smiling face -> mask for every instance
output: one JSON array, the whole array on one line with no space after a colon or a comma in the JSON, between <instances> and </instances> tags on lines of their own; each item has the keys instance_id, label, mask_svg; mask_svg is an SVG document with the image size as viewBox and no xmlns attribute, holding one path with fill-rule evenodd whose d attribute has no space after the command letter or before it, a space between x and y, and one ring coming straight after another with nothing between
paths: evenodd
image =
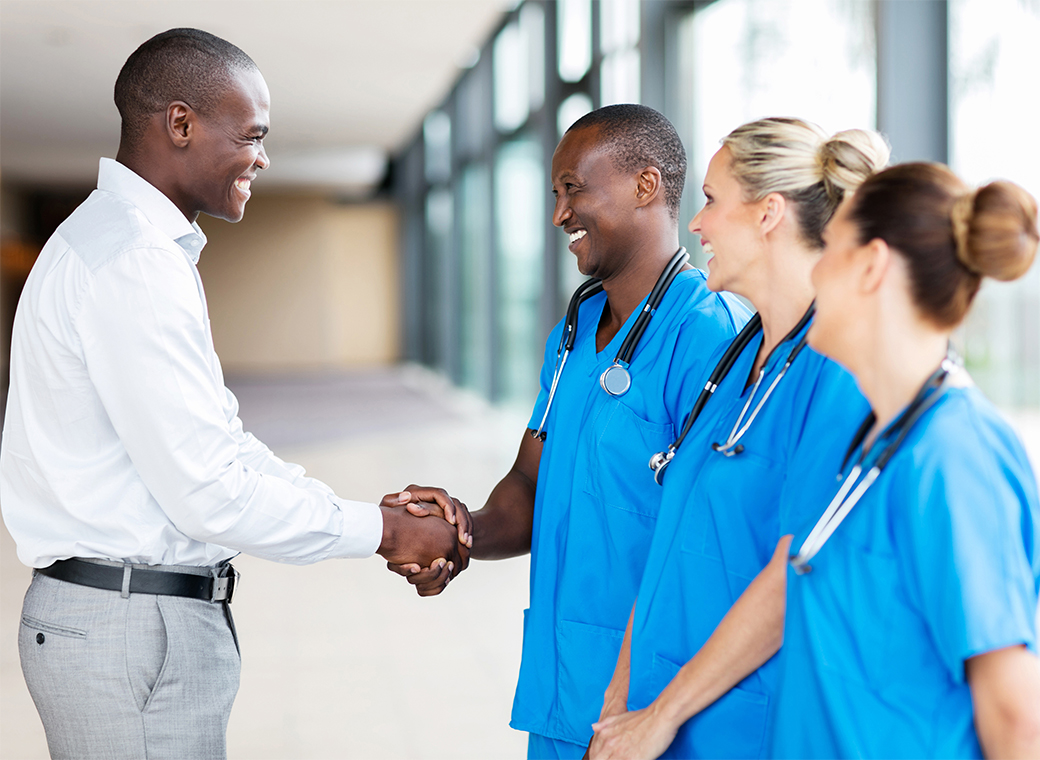
<instances>
[{"instance_id":1,"label":"smiling face","mask_svg":"<svg viewBox=\"0 0 1040 760\"><path fill-rule=\"evenodd\" d=\"M710 256L707 266L709 273L707 284L712 291L729 291L748 297L746 286L749 272L754 271L762 253L761 237L759 233L760 207L762 202L745 202L742 187L731 169L732 158L729 148L724 146L711 159L705 177L703 188L706 199L704 206L688 225L690 232L700 235L704 252Z\"/></svg>"},{"instance_id":2,"label":"smiling face","mask_svg":"<svg viewBox=\"0 0 1040 760\"><path fill-rule=\"evenodd\" d=\"M844 201L823 233L825 247L822 256L813 269L812 281L816 294L816 315L808 333L809 344L815 350L849 367L849 357L842 356L857 344L856 331L864 326L861 307L862 295L857 287L857 258L864 248L859 241L859 231L850 217L854 197Z\"/></svg>"},{"instance_id":3,"label":"smiling face","mask_svg":"<svg viewBox=\"0 0 1040 760\"><path fill-rule=\"evenodd\" d=\"M239 71L214 112L207 116L198 115L190 147L190 191L193 210L235 223L243 217L245 205L250 196L250 185L258 170L267 168L269 163L263 144L269 123L270 96L266 83L258 70Z\"/></svg>"},{"instance_id":4,"label":"smiling face","mask_svg":"<svg viewBox=\"0 0 1040 760\"><path fill-rule=\"evenodd\" d=\"M579 271L586 275L606 279L618 271L635 249L630 238L636 234L632 220L636 200L637 178L618 172L609 154L602 146L597 128L585 128L566 133L554 153L552 163L552 191L556 199L552 224L562 228L570 237L569 250L576 256Z\"/></svg>"}]
</instances>

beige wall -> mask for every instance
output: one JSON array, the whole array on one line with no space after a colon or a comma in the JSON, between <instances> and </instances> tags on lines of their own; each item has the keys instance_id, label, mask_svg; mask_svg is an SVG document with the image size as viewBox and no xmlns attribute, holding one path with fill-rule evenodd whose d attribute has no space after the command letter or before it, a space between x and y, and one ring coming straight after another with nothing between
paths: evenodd
<instances>
[{"instance_id":1,"label":"beige wall","mask_svg":"<svg viewBox=\"0 0 1040 760\"><path fill-rule=\"evenodd\" d=\"M207 295L215 345L226 372L270 371L387 364L399 357L399 323L397 247L397 210L386 202L348 205L337 204L323 198L292 195L260 195L250 200L243 221L234 225L202 216L199 221L209 240L199 264Z\"/></svg>"}]
</instances>

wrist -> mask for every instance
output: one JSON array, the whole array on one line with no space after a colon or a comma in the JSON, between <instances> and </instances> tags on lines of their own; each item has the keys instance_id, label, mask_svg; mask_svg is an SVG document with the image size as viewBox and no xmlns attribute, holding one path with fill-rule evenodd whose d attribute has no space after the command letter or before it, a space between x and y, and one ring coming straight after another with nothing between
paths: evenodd
<instances>
[{"instance_id":1,"label":"wrist","mask_svg":"<svg viewBox=\"0 0 1040 760\"><path fill-rule=\"evenodd\" d=\"M395 508L384 506L380 506L383 521L382 538L376 553L385 558L389 555L396 554L399 541L399 525L400 517L399 508Z\"/></svg>"},{"instance_id":2,"label":"wrist","mask_svg":"<svg viewBox=\"0 0 1040 760\"><path fill-rule=\"evenodd\" d=\"M471 525L470 532L472 539L472 545L470 548L470 557L476 559L484 559L483 550L487 543L488 531L489 527L488 520L488 514L484 508L475 512L470 512L471 520Z\"/></svg>"},{"instance_id":3,"label":"wrist","mask_svg":"<svg viewBox=\"0 0 1040 760\"><path fill-rule=\"evenodd\" d=\"M682 714L679 705L675 704L675 700L670 699L668 694L662 692L647 708L647 712L656 724L671 731L676 731L687 720Z\"/></svg>"}]
</instances>

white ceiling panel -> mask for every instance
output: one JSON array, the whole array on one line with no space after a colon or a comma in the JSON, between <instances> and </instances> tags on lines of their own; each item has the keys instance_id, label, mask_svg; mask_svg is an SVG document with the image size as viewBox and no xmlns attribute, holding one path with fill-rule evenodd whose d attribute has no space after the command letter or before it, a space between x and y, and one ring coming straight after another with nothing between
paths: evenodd
<instances>
[{"instance_id":1,"label":"white ceiling panel","mask_svg":"<svg viewBox=\"0 0 1040 760\"><path fill-rule=\"evenodd\" d=\"M95 180L98 155L114 156L118 142L119 122L111 92L121 64L140 43L160 31L179 26L197 27L226 38L246 51L259 64L272 93L272 129L267 142L272 161L271 182L306 187L318 164L331 156L342 172L358 166L359 176L344 178L344 186L356 186L373 173L373 156L385 156L403 145L429 109L437 105L515 0L94 0L2 0L0 7L0 175L10 181L79 182ZM279 152L292 157L284 171L277 170ZM315 185L330 185L327 175Z\"/></svg>"}]
</instances>

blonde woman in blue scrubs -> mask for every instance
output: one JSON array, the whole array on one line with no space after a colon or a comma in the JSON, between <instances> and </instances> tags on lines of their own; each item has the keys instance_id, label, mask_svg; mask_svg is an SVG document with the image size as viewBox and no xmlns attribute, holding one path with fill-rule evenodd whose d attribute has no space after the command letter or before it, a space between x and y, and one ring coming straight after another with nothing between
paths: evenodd
<instances>
[{"instance_id":1,"label":"blonde woman in blue scrubs","mask_svg":"<svg viewBox=\"0 0 1040 760\"><path fill-rule=\"evenodd\" d=\"M729 134L709 165L704 184L706 204L689 225L710 255L708 288L734 292L748 299L759 313L733 344L726 361L714 358L729 371L714 373L709 386L717 386L663 473L662 508L633 612L590 750L592 758L683 757L761 757L766 752L770 703L776 680L775 658L783 628L787 540L781 540L778 498L792 456L824 457L852 434L867 408L849 373L804 345L815 297L810 275L823 247L821 234L843 197L886 163L889 150L878 134L855 129L829 137L819 127L797 119L774 118L748 123Z\"/></svg>"},{"instance_id":2,"label":"blonde woman in blue scrubs","mask_svg":"<svg viewBox=\"0 0 1040 760\"><path fill-rule=\"evenodd\" d=\"M947 758L992 757L1040 757L1040 665L1035 627L1040 576L1040 512L1034 475L1018 438L948 353L950 334L963 320L984 276L1008 281L1024 275L1034 258L1038 242L1036 201L1017 185L997 181L973 192L943 165L918 163L896 166L866 181L826 231L827 247L813 274L818 314L809 334L811 346L850 369L873 411L843 450L848 452L836 483L832 472L810 474L786 494L782 506L783 531L795 534L788 580L788 607L771 753L778 757ZM813 476L829 484L827 497L817 500Z\"/></svg>"}]
</instances>

